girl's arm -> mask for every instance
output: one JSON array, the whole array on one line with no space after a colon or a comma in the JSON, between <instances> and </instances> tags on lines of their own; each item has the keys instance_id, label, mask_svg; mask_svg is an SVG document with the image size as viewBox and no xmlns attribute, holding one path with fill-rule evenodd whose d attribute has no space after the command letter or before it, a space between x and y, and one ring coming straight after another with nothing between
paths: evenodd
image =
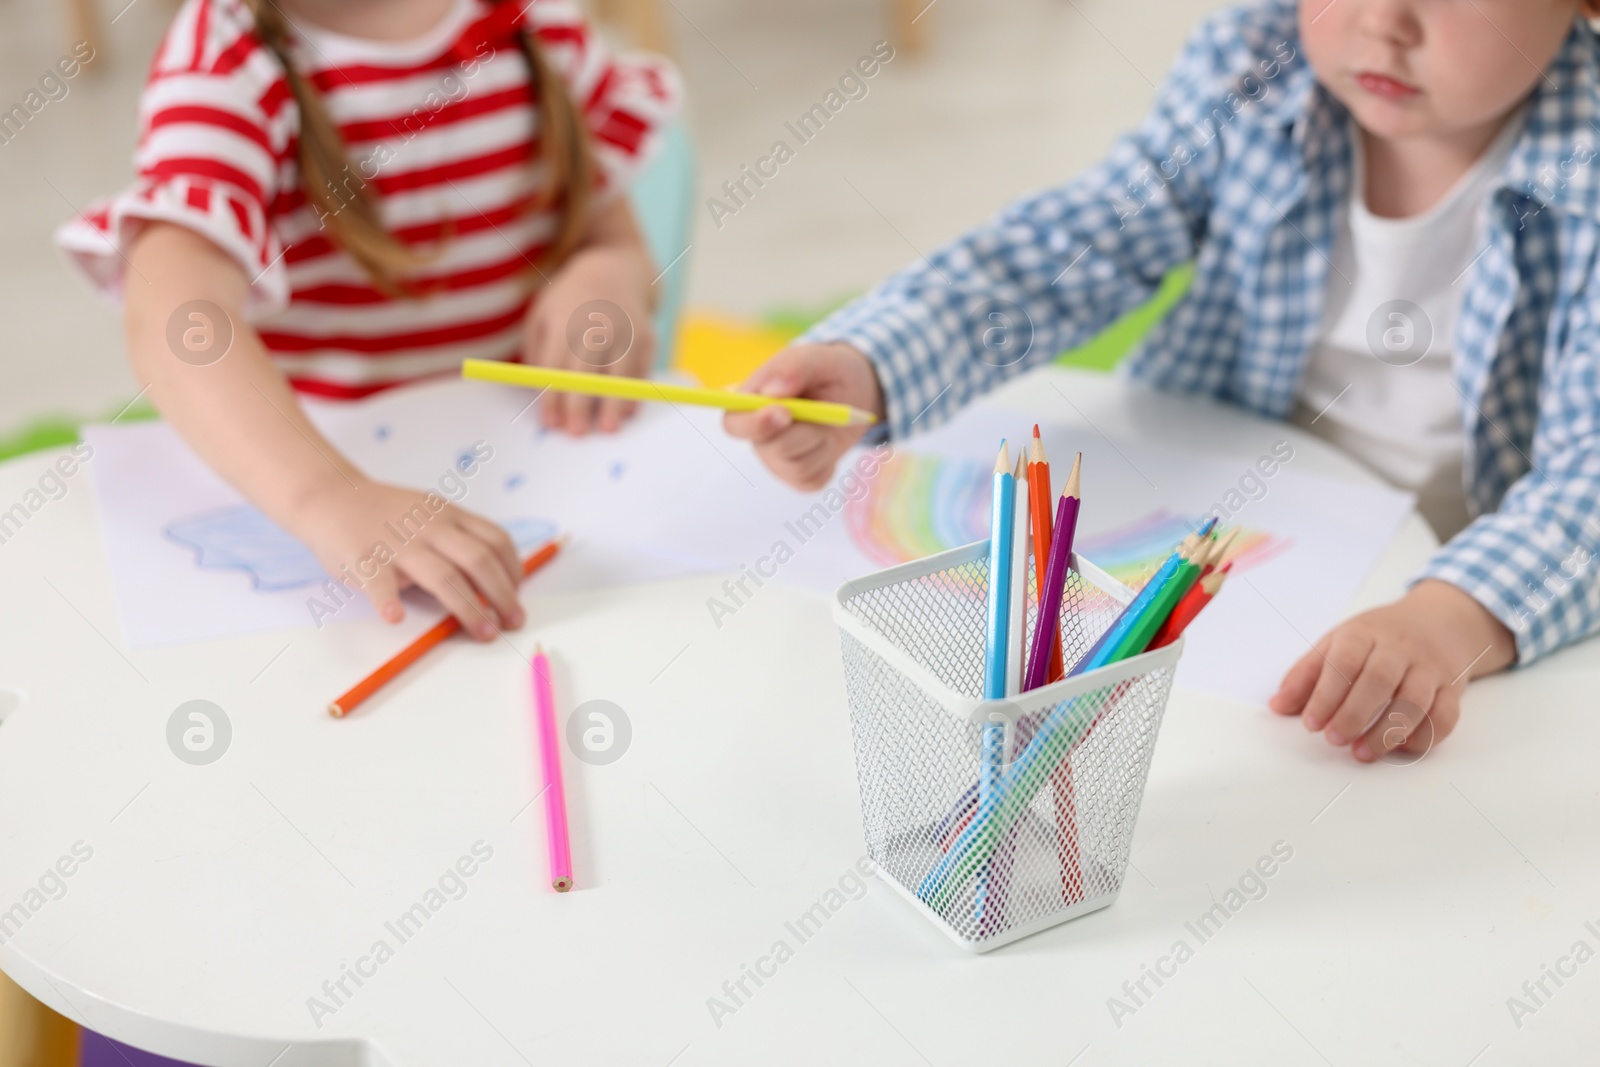
<instances>
[{"instance_id":1,"label":"girl's arm","mask_svg":"<svg viewBox=\"0 0 1600 1067\"><path fill-rule=\"evenodd\" d=\"M207 239L178 225L149 223L131 245L125 303L125 336L133 369L166 419L209 465L280 526L307 545L333 575L348 567L383 618L394 623L404 616L398 590L413 583L429 591L476 636L488 640L499 627L518 627L524 618L515 593L520 569L512 541L493 522L448 505L424 493L371 481L335 449L305 417L289 385L242 314L249 283L237 263ZM200 349L169 346L169 322L177 315ZM231 346L215 361L204 349L207 328L214 339L231 328ZM401 527L419 532L401 545L388 526ZM193 301L207 302L196 319L179 307ZM227 322L207 322L216 313Z\"/></svg>"}]
</instances>

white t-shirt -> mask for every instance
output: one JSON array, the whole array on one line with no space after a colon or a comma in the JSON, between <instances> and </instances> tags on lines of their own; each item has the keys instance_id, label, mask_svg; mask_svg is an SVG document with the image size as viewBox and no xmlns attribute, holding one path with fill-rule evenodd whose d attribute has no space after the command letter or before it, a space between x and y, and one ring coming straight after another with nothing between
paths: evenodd
<instances>
[{"instance_id":1,"label":"white t-shirt","mask_svg":"<svg viewBox=\"0 0 1600 1067\"><path fill-rule=\"evenodd\" d=\"M1437 204L1418 216L1383 219L1366 207L1364 162L1358 131L1351 127L1355 161L1351 194L1338 223L1321 328L1299 389L1292 419L1355 456L1397 486L1418 494L1418 509L1443 541L1470 522L1463 477L1464 437L1460 417L1461 398L1451 377L1456 323L1462 292L1459 281L1484 248L1483 207L1522 125L1516 115L1482 157Z\"/></svg>"}]
</instances>

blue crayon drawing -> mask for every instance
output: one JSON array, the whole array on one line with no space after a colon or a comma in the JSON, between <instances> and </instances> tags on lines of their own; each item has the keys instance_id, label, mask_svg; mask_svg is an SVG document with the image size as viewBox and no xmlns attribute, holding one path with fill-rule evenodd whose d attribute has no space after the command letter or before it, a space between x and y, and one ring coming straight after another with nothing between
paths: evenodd
<instances>
[{"instance_id":1,"label":"blue crayon drawing","mask_svg":"<svg viewBox=\"0 0 1600 1067\"><path fill-rule=\"evenodd\" d=\"M165 528L165 536L195 551L197 565L204 569L238 569L249 573L256 591L271 592L322 582L328 576L310 550L250 505L237 505L178 520Z\"/></svg>"}]
</instances>

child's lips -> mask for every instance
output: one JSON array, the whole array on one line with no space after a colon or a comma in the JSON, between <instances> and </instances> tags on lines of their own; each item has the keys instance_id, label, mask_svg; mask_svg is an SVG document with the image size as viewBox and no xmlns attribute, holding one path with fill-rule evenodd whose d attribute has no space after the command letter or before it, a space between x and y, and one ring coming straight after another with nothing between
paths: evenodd
<instances>
[{"instance_id":1,"label":"child's lips","mask_svg":"<svg viewBox=\"0 0 1600 1067\"><path fill-rule=\"evenodd\" d=\"M1419 94L1421 89L1389 76L1365 70L1355 75L1355 81L1365 91L1374 95L1393 100L1409 99Z\"/></svg>"}]
</instances>

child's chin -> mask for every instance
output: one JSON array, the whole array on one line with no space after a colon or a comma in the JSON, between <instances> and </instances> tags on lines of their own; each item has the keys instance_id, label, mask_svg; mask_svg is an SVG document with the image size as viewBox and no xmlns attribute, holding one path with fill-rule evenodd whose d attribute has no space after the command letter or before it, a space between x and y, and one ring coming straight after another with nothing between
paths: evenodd
<instances>
[{"instance_id":1,"label":"child's chin","mask_svg":"<svg viewBox=\"0 0 1600 1067\"><path fill-rule=\"evenodd\" d=\"M1401 102L1391 101L1363 93L1358 99L1346 101L1357 123L1368 133L1378 137L1399 139L1413 137L1436 135L1445 131L1447 124L1432 114L1420 97Z\"/></svg>"}]
</instances>

